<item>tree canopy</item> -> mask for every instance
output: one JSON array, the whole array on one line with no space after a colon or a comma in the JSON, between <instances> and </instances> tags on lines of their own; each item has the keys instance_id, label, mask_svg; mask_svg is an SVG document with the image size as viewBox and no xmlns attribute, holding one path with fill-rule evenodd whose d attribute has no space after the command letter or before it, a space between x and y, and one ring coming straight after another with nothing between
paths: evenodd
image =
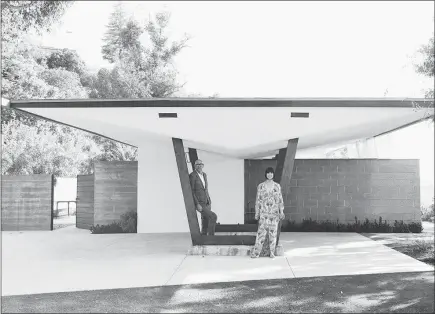
<instances>
[{"instance_id":1,"label":"tree canopy","mask_svg":"<svg viewBox=\"0 0 435 314\"><path fill-rule=\"evenodd\" d=\"M178 82L176 69L173 62L175 57L186 47L190 37L186 36L177 41L170 41L166 33L171 15L167 12L158 13L146 23L146 27L141 27L138 21L126 17L121 5L117 5L111 16L104 39L102 50L103 57L115 65L112 70L101 69L97 75L95 88L96 94L92 97L101 98L134 98L167 97L174 95L183 85ZM145 45L141 39L142 34L148 36L149 44Z\"/></svg>"},{"instance_id":2,"label":"tree canopy","mask_svg":"<svg viewBox=\"0 0 435 314\"><path fill-rule=\"evenodd\" d=\"M85 132L70 128L67 128L60 125L39 120L33 125L28 125L21 123L18 119L13 119L2 125L2 144L3 148L2 157L2 175L9 175L39 174L46 173L53 174L56 176L74 176L81 173L89 173L92 161L100 155L100 150L98 146Z\"/></svg>"},{"instance_id":3,"label":"tree canopy","mask_svg":"<svg viewBox=\"0 0 435 314\"><path fill-rule=\"evenodd\" d=\"M7 1L1 1L2 29L2 40L8 41L17 39L30 30L33 29L40 33L48 30L52 27L53 23L58 21L64 14L67 9L72 5L74 1Z\"/></svg>"},{"instance_id":4,"label":"tree canopy","mask_svg":"<svg viewBox=\"0 0 435 314\"><path fill-rule=\"evenodd\" d=\"M435 77L435 62L434 35L432 35L427 44L422 46L419 51L423 58L423 61L419 64L416 65L417 72L425 76L433 78ZM428 98L434 98L434 87L433 87L427 91L426 96Z\"/></svg>"},{"instance_id":5,"label":"tree canopy","mask_svg":"<svg viewBox=\"0 0 435 314\"><path fill-rule=\"evenodd\" d=\"M86 64L75 51L68 49L58 49L36 46L28 42L24 35L32 30L42 33L54 25L74 1L3 1L2 6L2 97L18 100L31 99L130 98L166 97L175 95L183 85L179 83L174 62L176 57L187 45L189 38L185 36L179 40L170 40L167 34L170 16L167 12L159 12L142 26L139 22L125 14L121 4L116 5L110 18L101 52L106 60L114 65L109 69L102 68L95 75L89 71ZM66 176L90 173L93 160L137 160L137 148L68 127L47 122L26 113L2 107L2 117L3 151L7 153L2 156L2 174L52 173L58 176Z\"/></svg>"},{"instance_id":6,"label":"tree canopy","mask_svg":"<svg viewBox=\"0 0 435 314\"><path fill-rule=\"evenodd\" d=\"M432 78L432 87L427 90L424 97L431 99L425 108L421 108L419 104L416 109L421 109L426 110L428 117L433 122L435 122L435 115L426 109L434 109L434 103L433 101L435 93L434 92L433 80L435 76L435 60L434 37L434 33L432 36L429 40L427 44L423 45L419 50L420 55L422 56L422 60L420 64L415 64L416 71L420 74L427 77Z\"/></svg>"}]
</instances>

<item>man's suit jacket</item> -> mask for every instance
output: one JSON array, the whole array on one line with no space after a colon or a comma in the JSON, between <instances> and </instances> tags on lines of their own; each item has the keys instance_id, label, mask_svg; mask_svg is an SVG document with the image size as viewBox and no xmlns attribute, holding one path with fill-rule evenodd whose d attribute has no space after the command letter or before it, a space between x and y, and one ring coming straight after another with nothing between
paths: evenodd
<instances>
[{"instance_id":1,"label":"man's suit jacket","mask_svg":"<svg viewBox=\"0 0 435 314\"><path fill-rule=\"evenodd\" d=\"M189 175L190 179L190 182L193 194L195 205L200 204L203 206L207 204L211 204L211 200L208 191L208 184L207 177L206 173L203 172L204 182L205 180L205 186L204 186L200 177L196 170Z\"/></svg>"}]
</instances>

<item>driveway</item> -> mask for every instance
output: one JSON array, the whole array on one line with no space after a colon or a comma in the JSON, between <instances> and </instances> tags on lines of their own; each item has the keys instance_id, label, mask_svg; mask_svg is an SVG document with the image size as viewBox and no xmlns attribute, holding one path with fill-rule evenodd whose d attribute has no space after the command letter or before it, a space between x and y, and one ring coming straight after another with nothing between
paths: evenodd
<instances>
[{"instance_id":1,"label":"driveway","mask_svg":"<svg viewBox=\"0 0 435 314\"><path fill-rule=\"evenodd\" d=\"M434 279L433 272L419 272L417 273L403 273L339 276L333 277L300 278L254 281L209 283L203 284L89 291L12 296L2 298L3 303L2 310L8 313L352 313L434 313Z\"/></svg>"},{"instance_id":2,"label":"driveway","mask_svg":"<svg viewBox=\"0 0 435 314\"><path fill-rule=\"evenodd\" d=\"M87 230L80 230L72 226L49 232L2 232L2 296L105 289L127 288L260 280L283 279L348 275L395 273L433 271L434 268L361 235L353 233L282 233L280 241L284 248L284 255L272 260L268 258L251 259L247 257L233 256L186 256L190 243L189 233L169 234L113 234L93 235Z\"/></svg>"}]
</instances>

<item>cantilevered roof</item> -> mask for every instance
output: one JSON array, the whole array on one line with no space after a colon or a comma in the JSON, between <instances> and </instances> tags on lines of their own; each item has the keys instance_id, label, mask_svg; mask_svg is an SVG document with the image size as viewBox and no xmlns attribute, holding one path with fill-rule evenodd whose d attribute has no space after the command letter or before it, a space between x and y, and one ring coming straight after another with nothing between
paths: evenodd
<instances>
[{"instance_id":1,"label":"cantilevered roof","mask_svg":"<svg viewBox=\"0 0 435 314\"><path fill-rule=\"evenodd\" d=\"M428 110L415 110L415 103L425 108L430 101L423 99L334 99L330 98L320 99L309 98L287 99L235 99L217 98L213 99L199 98L168 98L170 99L94 100L46 100L10 101L10 107L28 112L42 117L89 131L136 146L142 145L149 139L174 137L183 139L186 146L241 158L249 158L269 155L286 146L288 139L299 138L298 149L371 137L420 121L427 117Z\"/></svg>"}]
</instances>

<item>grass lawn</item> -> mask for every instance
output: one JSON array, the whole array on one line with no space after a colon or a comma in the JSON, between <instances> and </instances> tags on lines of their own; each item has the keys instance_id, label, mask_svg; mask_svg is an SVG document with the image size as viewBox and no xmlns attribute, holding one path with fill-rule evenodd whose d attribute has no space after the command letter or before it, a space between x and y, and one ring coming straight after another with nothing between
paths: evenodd
<instances>
[{"instance_id":1,"label":"grass lawn","mask_svg":"<svg viewBox=\"0 0 435 314\"><path fill-rule=\"evenodd\" d=\"M362 235L366 236L373 240L378 241L387 246L409 256L433 266L435 265L434 260L434 222L423 222L423 233L362 233Z\"/></svg>"}]
</instances>

